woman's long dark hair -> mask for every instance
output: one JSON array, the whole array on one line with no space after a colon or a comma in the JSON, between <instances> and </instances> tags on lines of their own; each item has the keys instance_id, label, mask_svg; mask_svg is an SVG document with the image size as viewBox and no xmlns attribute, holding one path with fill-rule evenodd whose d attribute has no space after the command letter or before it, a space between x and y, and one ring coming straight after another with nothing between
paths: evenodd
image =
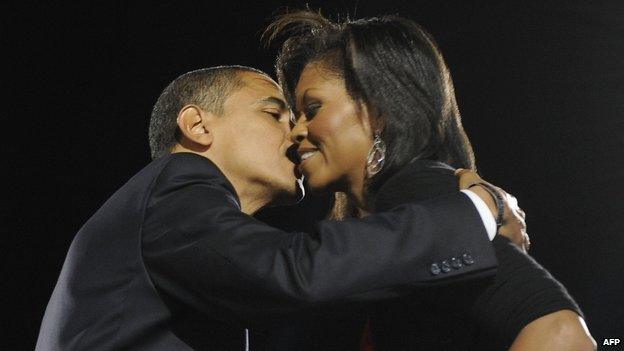
<instances>
[{"instance_id":1,"label":"woman's long dark hair","mask_svg":"<svg viewBox=\"0 0 624 351\"><path fill-rule=\"evenodd\" d=\"M277 59L276 68L279 82L283 87L287 99L294 106L294 89L306 64L320 62L326 68L344 79L348 93L356 101L365 104L372 113L372 126L378 126L387 148L385 165L381 171L371 179L367 190L373 193L385 180L414 159L430 159L444 162L454 167L474 169L475 163L472 148L462 126L450 73L438 48L431 36L415 22L398 16L386 16L338 22L331 21L317 12L306 10L280 15L269 26L264 34L271 40L286 37Z\"/></svg>"}]
</instances>

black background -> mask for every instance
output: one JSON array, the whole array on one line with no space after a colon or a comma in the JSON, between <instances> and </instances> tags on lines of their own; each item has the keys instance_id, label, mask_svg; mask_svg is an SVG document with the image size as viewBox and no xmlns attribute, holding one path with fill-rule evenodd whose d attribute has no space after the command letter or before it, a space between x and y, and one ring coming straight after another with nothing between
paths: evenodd
<instances>
[{"instance_id":1,"label":"black background","mask_svg":"<svg viewBox=\"0 0 624 351\"><path fill-rule=\"evenodd\" d=\"M145 3L119 1L93 2L75 5L49 3L5 5L1 42L7 64L3 65L3 142L9 154L2 212L8 216L3 222L2 273L5 310L2 329L7 350L32 349L45 308L73 235L104 200L149 161L147 127L151 108L161 90L178 75L192 69L223 64L251 65L273 74L275 48L264 49L259 42L261 31L279 7L301 7L302 1L229 1L217 3L208 1ZM475 148L478 166L483 177L515 194L526 214L533 245L531 254L563 282L585 311L587 323L600 346L605 338L624 338L624 1L386 1L374 2L353 1L309 2L312 8L322 7L327 15L349 14L361 17L393 12L417 20L436 37L451 69L464 124Z\"/></svg>"}]
</instances>

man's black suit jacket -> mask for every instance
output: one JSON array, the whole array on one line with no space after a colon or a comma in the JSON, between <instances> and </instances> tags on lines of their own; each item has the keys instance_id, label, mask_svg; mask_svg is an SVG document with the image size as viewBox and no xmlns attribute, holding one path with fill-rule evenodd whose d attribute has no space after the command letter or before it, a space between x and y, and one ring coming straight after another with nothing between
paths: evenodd
<instances>
[{"instance_id":1,"label":"man's black suit jacket","mask_svg":"<svg viewBox=\"0 0 624 351\"><path fill-rule=\"evenodd\" d=\"M439 282L453 281L494 273L497 261L477 210L464 194L458 193L417 204L404 205L389 212L373 215L363 220L321 221L315 233L287 233L264 224L241 212L234 188L214 164L204 157L188 153L178 153L155 160L126 183L83 226L74 239L44 316L36 350L244 350L245 328L330 302L351 303L401 296L415 288ZM431 264L464 254L471 254L475 263L447 272L431 272Z\"/></svg>"}]
</instances>

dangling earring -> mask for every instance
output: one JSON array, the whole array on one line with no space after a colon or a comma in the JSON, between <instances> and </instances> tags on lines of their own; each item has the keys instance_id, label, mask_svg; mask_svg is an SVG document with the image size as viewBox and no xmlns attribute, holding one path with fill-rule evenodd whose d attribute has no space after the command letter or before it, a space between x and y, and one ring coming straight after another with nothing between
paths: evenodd
<instances>
[{"instance_id":1,"label":"dangling earring","mask_svg":"<svg viewBox=\"0 0 624 351\"><path fill-rule=\"evenodd\" d=\"M367 159L366 170L367 174L367 178L370 178L377 174L382 168L384 164L385 160L386 146L380 135L376 132L374 136L374 141L372 146L368 154Z\"/></svg>"}]
</instances>

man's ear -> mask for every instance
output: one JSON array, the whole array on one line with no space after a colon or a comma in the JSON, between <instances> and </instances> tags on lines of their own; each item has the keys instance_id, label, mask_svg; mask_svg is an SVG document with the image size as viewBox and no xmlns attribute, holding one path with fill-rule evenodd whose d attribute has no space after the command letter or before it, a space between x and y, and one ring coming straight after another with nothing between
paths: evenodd
<instances>
[{"instance_id":1,"label":"man's ear","mask_svg":"<svg viewBox=\"0 0 624 351\"><path fill-rule=\"evenodd\" d=\"M211 113L203 110L195 105L185 105L180 111L177 119L177 123L182 139L180 143L186 147L195 150L199 149L204 150L210 147L213 141L213 136L208 127L210 119L216 117Z\"/></svg>"}]
</instances>

